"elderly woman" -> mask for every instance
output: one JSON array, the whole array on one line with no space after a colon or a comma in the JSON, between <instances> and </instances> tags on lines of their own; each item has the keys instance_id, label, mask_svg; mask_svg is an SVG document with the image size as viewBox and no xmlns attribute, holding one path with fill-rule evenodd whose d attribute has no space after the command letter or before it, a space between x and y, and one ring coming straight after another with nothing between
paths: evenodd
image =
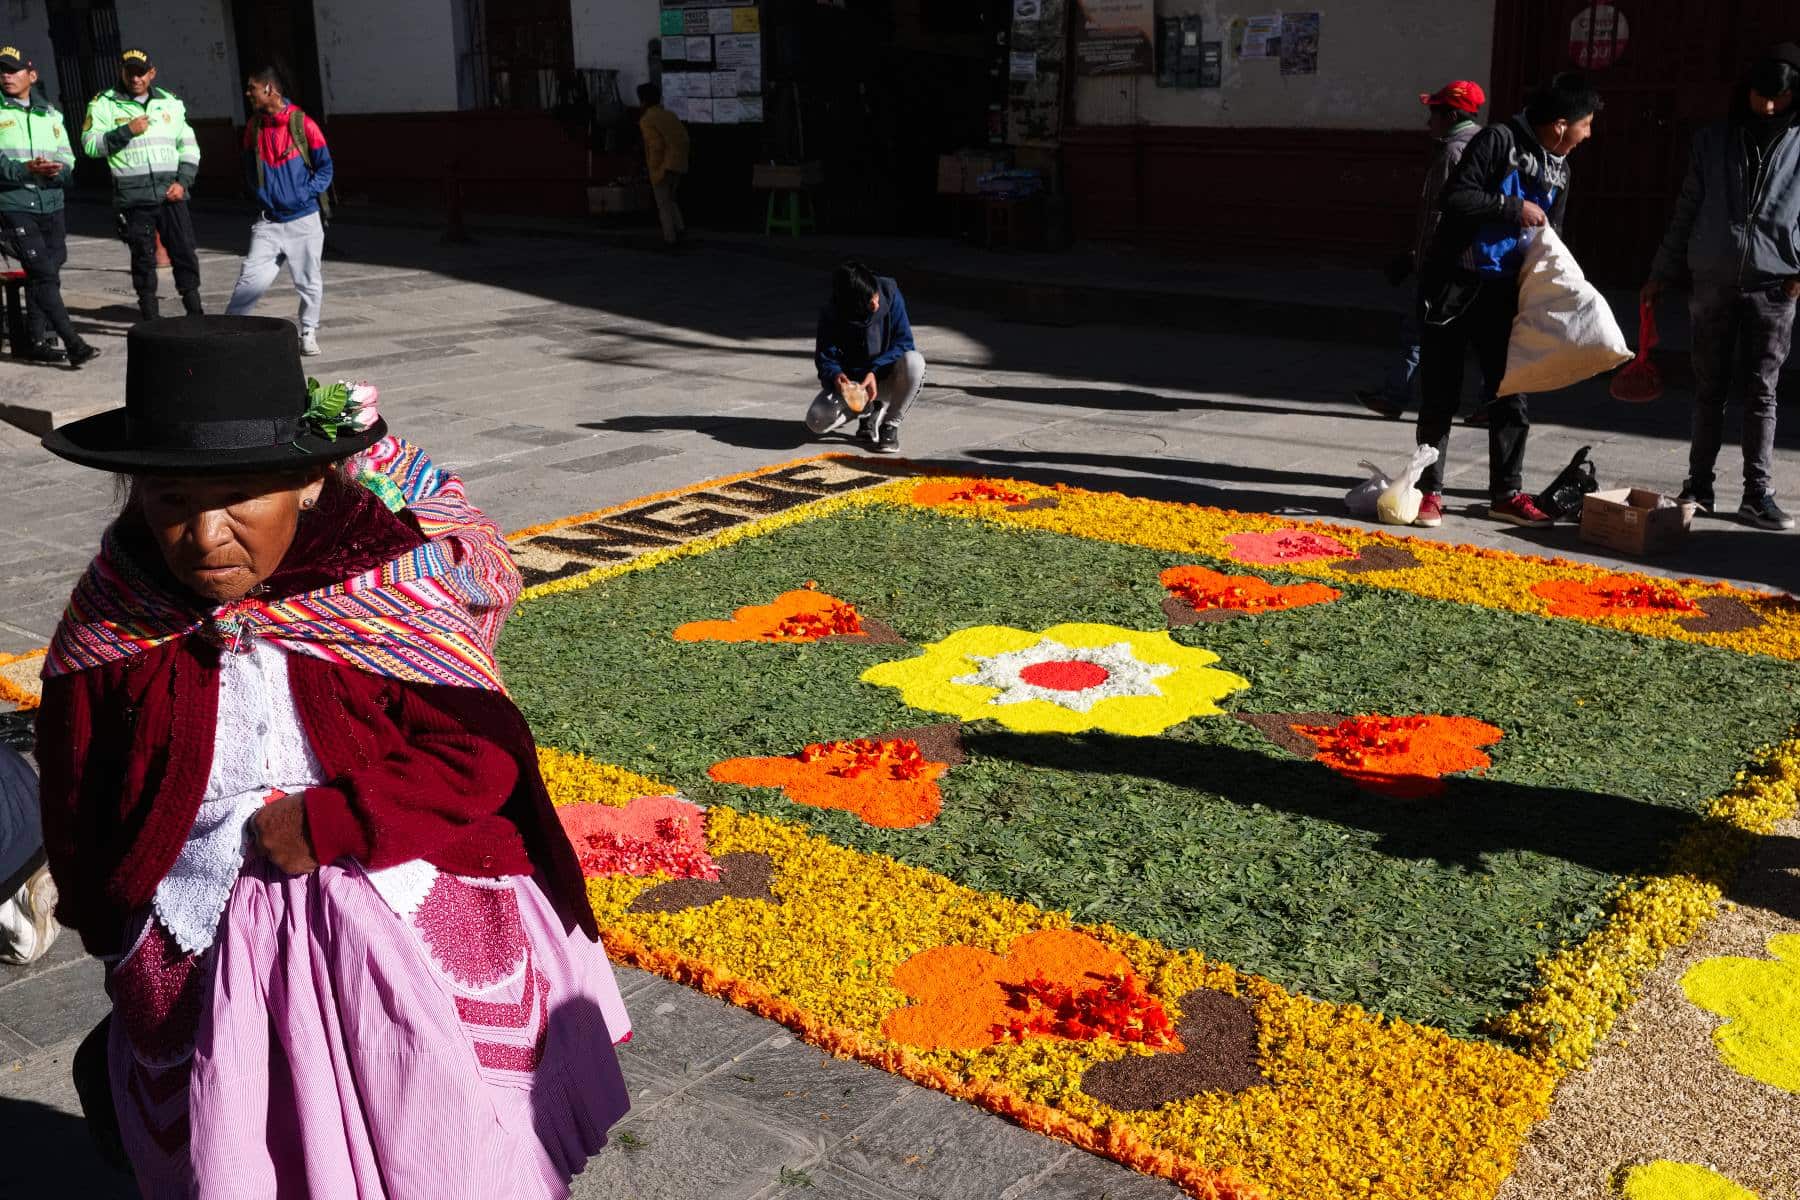
<instances>
[{"instance_id":1,"label":"elderly woman","mask_svg":"<svg viewBox=\"0 0 1800 1200\"><path fill-rule=\"evenodd\" d=\"M414 449L386 435L369 390L304 382L292 326L259 317L204 317L145 322L129 331L126 408L68 425L45 438L46 448L77 463L130 477L129 498L71 599L47 660L39 734L45 849L61 897L58 914L107 965L113 1011L105 1056L120 1135L145 1197L560 1197L628 1105L613 1047L629 1029L571 850L549 805L529 730L501 686L491 649L519 581L496 530Z\"/></svg>"}]
</instances>

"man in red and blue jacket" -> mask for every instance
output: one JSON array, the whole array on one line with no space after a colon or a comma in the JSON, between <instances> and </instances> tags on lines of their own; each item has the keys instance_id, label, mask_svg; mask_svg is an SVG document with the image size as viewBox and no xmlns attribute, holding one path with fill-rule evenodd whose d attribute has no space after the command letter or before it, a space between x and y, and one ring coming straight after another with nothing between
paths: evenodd
<instances>
[{"instance_id":1,"label":"man in red and blue jacket","mask_svg":"<svg viewBox=\"0 0 1800 1200\"><path fill-rule=\"evenodd\" d=\"M326 194L333 180L333 166L327 143L317 124L284 96L278 73L265 67L248 76L245 94L250 117L243 139L247 190L254 195L259 212L252 228L252 239L226 312L237 316L250 312L262 298L285 260L300 299L299 318L301 353L319 355L316 332L320 318L323 288L321 261L324 244L324 218L329 212Z\"/></svg>"}]
</instances>

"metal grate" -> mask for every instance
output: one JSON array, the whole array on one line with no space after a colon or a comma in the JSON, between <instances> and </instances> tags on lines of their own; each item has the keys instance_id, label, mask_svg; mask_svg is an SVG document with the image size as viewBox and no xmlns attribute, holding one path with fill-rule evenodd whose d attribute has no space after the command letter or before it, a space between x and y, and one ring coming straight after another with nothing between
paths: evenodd
<instances>
[{"instance_id":1,"label":"metal grate","mask_svg":"<svg viewBox=\"0 0 1800 1200\"><path fill-rule=\"evenodd\" d=\"M112 0L48 0L48 21L60 89L59 106L69 121L79 124L90 98L115 82L122 48L116 14Z\"/></svg>"}]
</instances>

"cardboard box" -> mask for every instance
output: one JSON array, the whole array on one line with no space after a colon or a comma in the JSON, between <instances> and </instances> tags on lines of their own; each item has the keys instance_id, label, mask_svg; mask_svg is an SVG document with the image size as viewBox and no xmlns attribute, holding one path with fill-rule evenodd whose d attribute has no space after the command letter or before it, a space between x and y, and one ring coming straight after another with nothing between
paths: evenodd
<instances>
[{"instance_id":1,"label":"cardboard box","mask_svg":"<svg viewBox=\"0 0 1800 1200\"><path fill-rule=\"evenodd\" d=\"M590 215L616 214L650 211L654 208L654 196L649 183L623 185L591 186L587 189L588 197L588 208Z\"/></svg>"},{"instance_id":2,"label":"cardboard box","mask_svg":"<svg viewBox=\"0 0 1800 1200\"><path fill-rule=\"evenodd\" d=\"M781 164L760 162L753 164L752 188L758 190L798 190L823 184L823 165L817 161L795 164Z\"/></svg>"},{"instance_id":3,"label":"cardboard box","mask_svg":"<svg viewBox=\"0 0 1800 1200\"><path fill-rule=\"evenodd\" d=\"M1004 156L980 152L964 152L954 155L943 155L938 158L937 193L947 195L977 194L980 176L1006 168L1008 162Z\"/></svg>"},{"instance_id":4,"label":"cardboard box","mask_svg":"<svg viewBox=\"0 0 1800 1200\"><path fill-rule=\"evenodd\" d=\"M1693 509L1680 505L1658 506L1665 499L1660 493L1633 488L1597 491L1584 497L1579 533L1580 538L1627 554L1646 555L1665 552L1679 546L1684 541L1690 527Z\"/></svg>"}]
</instances>

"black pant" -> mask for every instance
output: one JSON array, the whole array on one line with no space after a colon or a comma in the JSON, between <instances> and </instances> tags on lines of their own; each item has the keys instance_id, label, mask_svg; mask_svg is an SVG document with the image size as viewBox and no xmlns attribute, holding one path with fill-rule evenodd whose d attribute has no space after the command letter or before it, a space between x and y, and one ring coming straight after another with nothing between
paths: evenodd
<instances>
[{"instance_id":1,"label":"black pant","mask_svg":"<svg viewBox=\"0 0 1800 1200\"><path fill-rule=\"evenodd\" d=\"M1472 347L1483 375L1483 401L1489 406L1489 498L1498 503L1522 488L1522 469L1529 424L1525 395L1497 397L1493 394L1505 372L1507 349L1519 299L1516 279L1460 276L1453 280L1435 280L1426 287L1427 310L1421 338L1421 411L1417 426L1417 442L1437 447L1439 460L1425 471L1418 486L1425 493L1441 493L1449 433L1461 401L1466 352ZM1475 287L1473 298L1454 316L1444 320L1446 298Z\"/></svg>"},{"instance_id":2,"label":"black pant","mask_svg":"<svg viewBox=\"0 0 1800 1200\"><path fill-rule=\"evenodd\" d=\"M73 328L60 292L60 271L67 258L65 216L61 210L52 213L8 212L1 214L0 238L8 254L19 261L26 274L29 332L34 343L46 339L46 324L56 332L66 347L73 348L83 344Z\"/></svg>"},{"instance_id":3,"label":"black pant","mask_svg":"<svg viewBox=\"0 0 1800 1200\"><path fill-rule=\"evenodd\" d=\"M1771 471L1777 420L1777 392L1780 373L1790 351L1797 310L1781 283L1749 291L1698 283L1689 302L1692 321L1692 364L1696 393L1689 471L1689 482L1706 491L1713 484L1716 459L1722 444L1728 396L1735 390L1741 393L1744 407L1742 436L1745 497L1755 498L1772 491Z\"/></svg>"},{"instance_id":4,"label":"black pant","mask_svg":"<svg viewBox=\"0 0 1800 1200\"><path fill-rule=\"evenodd\" d=\"M184 296L200 287L196 242L188 206L185 200L163 201L156 205L129 208L120 213L125 239L130 248L132 282L140 300L150 300L157 296L156 240L159 233L171 264L178 293Z\"/></svg>"}]
</instances>

